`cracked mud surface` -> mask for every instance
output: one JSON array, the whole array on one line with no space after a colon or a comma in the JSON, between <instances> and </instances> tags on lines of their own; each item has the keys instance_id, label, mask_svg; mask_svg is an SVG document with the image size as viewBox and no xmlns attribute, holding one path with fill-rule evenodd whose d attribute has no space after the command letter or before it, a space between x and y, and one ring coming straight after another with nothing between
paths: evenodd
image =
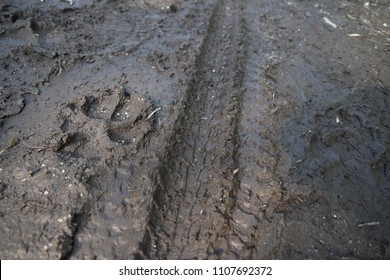
<instances>
[{"instance_id":1,"label":"cracked mud surface","mask_svg":"<svg viewBox=\"0 0 390 280\"><path fill-rule=\"evenodd\" d=\"M389 97L390 91L390 2L386 0L368 1L308 1L214 0L72 1L6 1L0 4L0 255L4 259L389 259L390 255L390 125Z\"/></svg>"}]
</instances>

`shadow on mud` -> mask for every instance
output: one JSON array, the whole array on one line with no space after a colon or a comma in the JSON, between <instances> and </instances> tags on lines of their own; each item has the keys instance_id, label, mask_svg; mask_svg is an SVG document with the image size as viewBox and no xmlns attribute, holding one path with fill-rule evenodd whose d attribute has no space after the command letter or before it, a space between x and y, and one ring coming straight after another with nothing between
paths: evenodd
<instances>
[{"instance_id":1,"label":"shadow on mud","mask_svg":"<svg viewBox=\"0 0 390 280\"><path fill-rule=\"evenodd\" d=\"M390 229L389 211L390 191L390 163L389 146L390 132L389 128L390 119L388 94L377 88L369 88L351 91L335 87L333 92L315 85L307 90L299 90L306 87L304 78L296 81L303 84L293 89L302 105L283 125L281 132L282 157L278 177L289 185L295 186L290 189L286 188L290 201L282 204L276 212L282 211L285 215L286 229L283 234L284 239L280 254L284 257L294 258L326 256L330 258L388 258L390 253L388 233ZM293 246L297 243L301 243L300 250L306 247L308 251L298 251ZM282 75L297 78L290 70ZM303 193L301 186L309 187L309 193ZM281 82L281 92L288 89Z\"/></svg>"}]
</instances>

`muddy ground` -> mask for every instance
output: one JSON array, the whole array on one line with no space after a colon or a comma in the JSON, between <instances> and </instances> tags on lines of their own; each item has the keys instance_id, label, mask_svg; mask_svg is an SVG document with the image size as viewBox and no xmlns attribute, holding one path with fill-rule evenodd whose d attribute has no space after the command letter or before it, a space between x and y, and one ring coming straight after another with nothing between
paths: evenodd
<instances>
[{"instance_id":1,"label":"muddy ground","mask_svg":"<svg viewBox=\"0 0 390 280\"><path fill-rule=\"evenodd\" d=\"M2 0L0 8L0 259L390 259L390 1L330 0L293 0L289 1L243 0L72 0Z\"/></svg>"}]
</instances>

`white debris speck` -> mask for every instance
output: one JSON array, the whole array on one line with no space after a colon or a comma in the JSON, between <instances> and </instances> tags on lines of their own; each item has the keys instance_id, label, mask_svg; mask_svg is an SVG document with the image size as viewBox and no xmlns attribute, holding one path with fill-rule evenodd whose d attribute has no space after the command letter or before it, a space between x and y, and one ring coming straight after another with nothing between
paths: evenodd
<instances>
[{"instance_id":1,"label":"white debris speck","mask_svg":"<svg viewBox=\"0 0 390 280\"><path fill-rule=\"evenodd\" d=\"M214 69L211 71L214 73L217 71Z\"/></svg>"},{"instance_id":2,"label":"white debris speck","mask_svg":"<svg viewBox=\"0 0 390 280\"><path fill-rule=\"evenodd\" d=\"M387 23L383 23L383 26L386 27L387 27Z\"/></svg>"},{"instance_id":3,"label":"white debris speck","mask_svg":"<svg viewBox=\"0 0 390 280\"><path fill-rule=\"evenodd\" d=\"M350 37L361 37L361 35L356 33L352 33L347 35Z\"/></svg>"},{"instance_id":4,"label":"white debris speck","mask_svg":"<svg viewBox=\"0 0 390 280\"><path fill-rule=\"evenodd\" d=\"M57 221L61 223L62 221L63 223L63 219L61 218L57 219Z\"/></svg>"},{"instance_id":5,"label":"white debris speck","mask_svg":"<svg viewBox=\"0 0 390 280\"><path fill-rule=\"evenodd\" d=\"M337 25L330 20L326 17L325 17L322 19L326 22L325 23L334 28L337 28Z\"/></svg>"},{"instance_id":6,"label":"white debris speck","mask_svg":"<svg viewBox=\"0 0 390 280\"><path fill-rule=\"evenodd\" d=\"M62 171L62 174L66 173L65 172L64 168Z\"/></svg>"},{"instance_id":7,"label":"white debris speck","mask_svg":"<svg viewBox=\"0 0 390 280\"><path fill-rule=\"evenodd\" d=\"M370 4L370 2L365 2L364 5L364 7L368 8Z\"/></svg>"},{"instance_id":8,"label":"white debris speck","mask_svg":"<svg viewBox=\"0 0 390 280\"><path fill-rule=\"evenodd\" d=\"M381 225L380 224L380 222L367 222L369 223L358 224L358 227L371 226Z\"/></svg>"},{"instance_id":9,"label":"white debris speck","mask_svg":"<svg viewBox=\"0 0 390 280\"><path fill-rule=\"evenodd\" d=\"M340 123L340 120L338 116L336 116L336 123Z\"/></svg>"},{"instance_id":10,"label":"white debris speck","mask_svg":"<svg viewBox=\"0 0 390 280\"><path fill-rule=\"evenodd\" d=\"M44 191L44 195L48 195L50 193L47 191L48 190Z\"/></svg>"}]
</instances>

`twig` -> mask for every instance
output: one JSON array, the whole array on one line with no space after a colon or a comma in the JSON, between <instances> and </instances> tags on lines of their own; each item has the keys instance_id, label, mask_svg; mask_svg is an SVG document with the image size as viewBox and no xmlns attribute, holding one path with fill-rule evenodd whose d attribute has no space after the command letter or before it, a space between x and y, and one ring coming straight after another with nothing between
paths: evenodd
<instances>
[{"instance_id":1,"label":"twig","mask_svg":"<svg viewBox=\"0 0 390 280\"><path fill-rule=\"evenodd\" d=\"M369 223L358 224L358 227L371 226L381 225L380 224L380 222L367 222Z\"/></svg>"},{"instance_id":2,"label":"twig","mask_svg":"<svg viewBox=\"0 0 390 280\"><path fill-rule=\"evenodd\" d=\"M355 146L345 137L343 137L347 142L350 146L351 144L352 149L353 148L362 155L364 156L364 154Z\"/></svg>"},{"instance_id":3,"label":"twig","mask_svg":"<svg viewBox=\"0 0 390 280\"><path fill-rule=\"evenodd\" d=\"M383 93L387 95L389 94L388 89L383 85L379 79L375 78L374 78L381 88L383 89Z\"/></svg>"},{"instance_id":4,"label":"twig","mask_svg":"<svg viewBox=\"0 0 390 280\"><path fill-rule=\"evenodd\" d=\"M275 83L278 83L276 79L272 76L271 75L266 73L265 76L269 79Z\"/></svg>"},{"instance_id":5,"label":"twig","mask_svg":"<svg viewBox=\"0 0 390 280\"><path fill-rule=\"evenodd\" d=\"M304 203L304 202L299 196L294 193L293 192L294 197L302 203Z\"/></svg>"},{"instance_id":6,"label":"twig","mask_svg":"<svg viewBox=\"0 0 390 280\"><path fill-rule=\"evenodd\" d=\"M156 109L145 119L148 120L158 111L162 109L161 107L160 107Z\"/></svg>"}]
</instances>

